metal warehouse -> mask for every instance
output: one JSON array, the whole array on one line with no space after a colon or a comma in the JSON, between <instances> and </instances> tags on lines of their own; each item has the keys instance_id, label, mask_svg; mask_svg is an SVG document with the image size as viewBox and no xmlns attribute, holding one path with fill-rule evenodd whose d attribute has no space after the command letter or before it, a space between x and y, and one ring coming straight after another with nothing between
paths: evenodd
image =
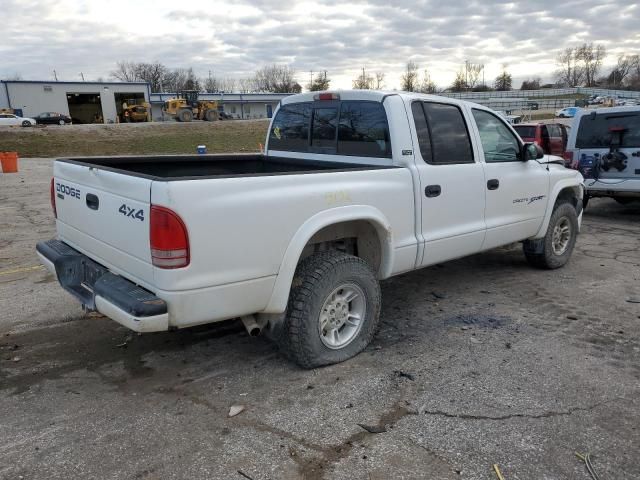
<instances>
[{"instance_id":1,"label":"metal warehouse","mask_svg":"<svg viewBox=\"0 0 640 480\"><path fill-rule=\"evenodd\" d=\"M83 82L6 80L0 82L0 109L12 109L18 116L33 117L45 112L54 112L70 116L74 123L116 123L122 119L122 111L127 105L146 104L151 106L150 120L157 121L170 120L169 116L163 114L162 107L164 102L176 96L174 93L151 93L149 83L139 82L130 83L124 82ZM219 110L234 118L243 119L270 118L281 99L289 94L257 93L201 93L200 100L217 100Z\"/></svg>"},{"instance_id":2,"label":"metal warehouse","mask_svg":"<svg viewBox=\"0 0 640 480\"><path fill-rule=\"evenodd\" d=\"M135 101L149 102L150 94L149 85L145 83L101 82L62 82L26 81L0 81L0 108L6 108L13 109L18 116L35 116L45 112L56 112L70 116L75 123L115 123L124 103Z\"/></svg>"}]
</instances>

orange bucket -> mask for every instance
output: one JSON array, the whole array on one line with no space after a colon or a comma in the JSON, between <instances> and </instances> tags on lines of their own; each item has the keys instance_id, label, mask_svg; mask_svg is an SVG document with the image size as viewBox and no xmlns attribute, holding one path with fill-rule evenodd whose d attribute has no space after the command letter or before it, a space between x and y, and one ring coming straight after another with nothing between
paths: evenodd
<instances>
[{"instance_id":1,"label":"orange bucket","mask_svg":"<svg viewBox=\"0 0 640 480\"><path fill-rule=\"evenodd\" d=\"M17 152L5 152L0 155L0 161L2 168L3 173L18 173L18 156Z\"/></svg>"}]
</instances>

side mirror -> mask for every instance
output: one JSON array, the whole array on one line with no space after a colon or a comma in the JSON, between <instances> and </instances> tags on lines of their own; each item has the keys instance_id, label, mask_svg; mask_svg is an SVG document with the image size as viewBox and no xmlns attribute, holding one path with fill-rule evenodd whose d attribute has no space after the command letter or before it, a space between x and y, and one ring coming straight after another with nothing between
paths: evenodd
<instances>
[{"instance_id":1,"label":"side mirror","mask_svg":"<svg viewBox=\"0 0 640 480\"><path fill-rule=\"evenodd\" d=\"M521 157L522 161L526 161L538 159L543 158L544 152L542 148L538 145L534 143L525 143L522 148Z\"/></svg>"}]
</instances>

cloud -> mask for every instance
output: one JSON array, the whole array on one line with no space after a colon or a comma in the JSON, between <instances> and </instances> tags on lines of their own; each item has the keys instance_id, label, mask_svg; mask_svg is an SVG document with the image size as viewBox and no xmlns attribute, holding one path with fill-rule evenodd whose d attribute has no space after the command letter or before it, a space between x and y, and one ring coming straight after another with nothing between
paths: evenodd
<instances>
[{"instance_id":1,"label":"cloud","mask_svg":"<svg viewBox=\"0 0 640 480\"><path fill-rule=\"evenodd\" d=\"M352 79L362 67L386 73L388 87L397 87L404 64L410 59L430 71L432 78L442 86L448 85L465 60L485 64L487 78L493 78L506 63L516 78L537 75L550 78L554 67L554 58L562 48L586 41L605 44L610 53L609 64L621 53L640 53L639 6L624 0L540 0L536 2L441 0L394 1L374 0L345 3L337 0L287 2L271 0L233 2L191 0L186 7L172 0L112 0L108 2L73 0L2 0L3 40L0 44L0 78L18 73L29 79L51 79L54 68L62 80L79 80L80 71L87 78L108 77L118 60L159 61L170 67L192 67L203 76L211 69L217 76L246 77L262 65L273 63L290 63L300 74L300 81L305 83L309 71L327 70L335 86L348 88Z\"/></svg>"}]
</instances>

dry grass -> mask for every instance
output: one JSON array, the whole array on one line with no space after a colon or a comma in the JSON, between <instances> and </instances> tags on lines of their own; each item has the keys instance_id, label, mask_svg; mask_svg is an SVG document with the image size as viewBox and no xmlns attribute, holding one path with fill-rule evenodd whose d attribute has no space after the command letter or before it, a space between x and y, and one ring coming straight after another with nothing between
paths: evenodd
<instances>
[{"instance_id":1,"label":"dry grass","mask_svg":"<svg viewBox=\"0 0 640 480\"><path fill-rule=\"evenodd\" d=\"M242 152L258 151L260 143L264 143L269 121L263 120L234 121L179 123L174 122L129 124L52 126L34 128L8 127L0 128L0 151L17 151L21 157L49 157L99 155L160 154L174 154L195 153L197 145L205 144L209 153Z\"/></svg>"}]
</instances>

